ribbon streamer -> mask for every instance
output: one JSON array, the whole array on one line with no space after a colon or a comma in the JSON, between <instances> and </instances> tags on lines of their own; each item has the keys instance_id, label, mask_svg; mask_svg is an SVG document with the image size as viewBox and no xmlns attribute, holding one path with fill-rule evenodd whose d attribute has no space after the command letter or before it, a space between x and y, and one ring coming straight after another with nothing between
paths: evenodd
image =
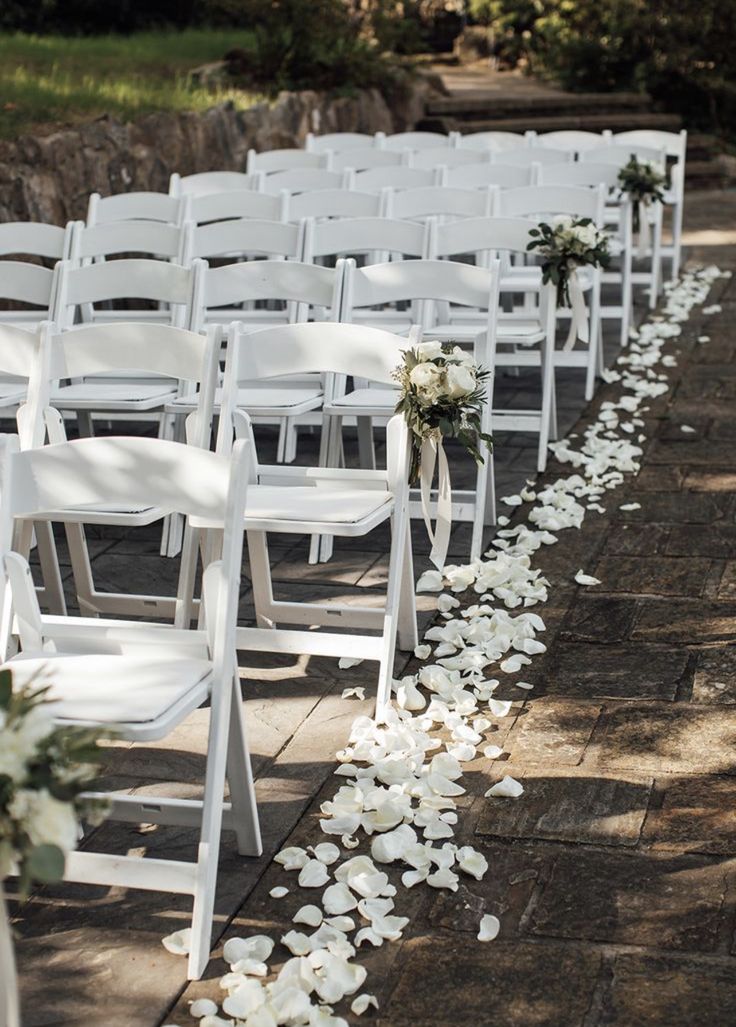
<instances>
[{"instance_id":1,"label":"ribbon streamer","mask_svg":"<svg viewBox=\"0 0 736 1027\"><path fill-rule=\"evenodd\" d=\"M638 222L639 226L637 255L640 259L646 257L650 244L649 206L650 202L648 196L638 201Z\"/></svg>"},{"instance_id":2,"label":"ribbon streamer","mask_svg":"<svg viewBox=\"0 0 736 1027\"><path fill-rule=\"evenodd\" d=\"M449 466L441 439L423 439L420 456L420 489L422 513L432 547L430 554L430 560L437 569L442 571L446 562L452 524L452 504ZM434 529L431 520L431 489L436 464L438 468L437 513Z\"/></svg>"},{"instance_id":3,"label":"ribbon streamer","mask_svg":"<svg viewBox=\"0 0 736 1027\"><path fill-rule=\"evenodd\" d=\"M577 271L574 267L568 274L568 291L570 299L571 315L571 322L568 336L564 345L564 350L568 351L573 348L578 337L584 344L589 344L589 334L588 313Z\"/></svg>"},{"instance_id":4,"label":"ribbon streamer","mask_svg":"<svg viewBox=\"0 0 736 1027\"><path fill-rule=\"evenodd\" d=\"M1 881L0 882L0 1027L20 1027L20 1018L18 992L13 946L10 924Z\"/></svg>"}]
</instances>

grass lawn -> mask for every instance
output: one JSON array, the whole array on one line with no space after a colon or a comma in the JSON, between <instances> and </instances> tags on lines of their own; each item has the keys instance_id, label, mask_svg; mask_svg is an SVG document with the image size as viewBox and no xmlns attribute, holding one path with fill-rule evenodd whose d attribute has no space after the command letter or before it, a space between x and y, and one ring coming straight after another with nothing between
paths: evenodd
<instances>
[{"instance_id":1,"label":"grass lawn","mask_svg":"<svg viewBox=\"0 0 736 1027\"><path fill-rule=\"evenodd\" d=\"M124 120L155 111L202 111L228 98L241 108L249 107L258 96L235 89L216 92L188 84L187 72L197 65L216 60L233 47L252 48L252 38L247 31L204 30L147 32L124 36L66 37L0 33L0 137L10 137L45 126L71 123L108 113Z\"/></svg>"}]
</instances>

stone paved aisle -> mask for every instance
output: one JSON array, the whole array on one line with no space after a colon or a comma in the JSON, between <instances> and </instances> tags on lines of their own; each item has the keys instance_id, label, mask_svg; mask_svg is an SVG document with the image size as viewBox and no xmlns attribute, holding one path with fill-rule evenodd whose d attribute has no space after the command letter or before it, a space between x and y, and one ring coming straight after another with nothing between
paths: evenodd
<instances>
[{"instance_id":1,"label":"stone paved aisle","mask_svg":"<svg viewBox=\"0 0 736 1027\"><path fill-rule=\"evenodd\" d=\"M456 893L399 889L396 912L412 917L404 941L360 954L381 1010L362 1019L379 1027L455 1027L460 1024L502 1027L725 1027L736 1022L736 622L736 332L736 283L717 281L708 302L722 304L722 313L706 317L698 310L665 352L678 354L669 394L649 403L646 450L641 475L606 497L606 515L589 514L581 531L569 530L533 558L552 583L551 601L539 610L547 625L548 653L528 670L534 689L525 702L509 683L497 695L515 702L494 737L509 755L493 763L480 756L466 769L457 842L481 849L491 867L481 883L468 878ZM169 898L112 890L68 887L40 892L18 917L27 1027L80 1024L96 1027L150 1027L165 1023L188 1024L187 1003L197 996L221 997L217 982L226 965L215 958L204 981L183 988L184 960L166 954L157 939L189 921L186 906ZM372 704L339 699L341 688L371 679L362 668L340 675L328 661L296 661L288 674L266 663L246 686L267 851L318 841L317 807L334 793L331 754L345 743L352 719ZM295 888L278 902L268 896L273 886L293 882L266 860L245 863L224 845L217 920L225 936L285 932L306 894ZM138 773L152 795L171 779L187 782L181 794L194 794L202 765L204 714L198 714L173 745L119 750L106 769L110 778L127 787ZM190 835L108 826L100 833L105 845L176 856L192 843ZM337 566L344 586L380 584L382 564L357 551ZM731 197L691 205L694 230L734 221ZM518 801L483 799L488 786L507 772L524 782L525 793ZM694 245L690 260L736 268L736 248ZM498 915L502 934L490 945L474 940L482 911ZM572 581L579 567L601 579L601 586L581 588ZM290 593L310 586L302 564L296 580L283 579ZM610 392L603 388L577 427L584 427ZM569 467L550 464L547 480L571 473Z\"/></svg>"}]
</instances>

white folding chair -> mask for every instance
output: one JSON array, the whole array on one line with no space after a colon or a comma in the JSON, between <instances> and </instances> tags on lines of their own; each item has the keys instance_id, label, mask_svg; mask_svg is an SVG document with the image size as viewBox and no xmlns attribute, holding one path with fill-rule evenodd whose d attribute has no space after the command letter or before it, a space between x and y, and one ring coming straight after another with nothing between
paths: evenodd
<instances>
[{"instance_id":1,"label":"white folding chair","mask_svg":"<svg viewBox=\"0 0 736 1027\"><path fill-rule=\"evenodd\" d=\"M335 171L318 167L314 168L306 167L287 169L275 172L266 176L264 180L263 190L268 194L275 195L285 191L294 194L314 190L321 190L348 189L352 187L353 177L351 170Z\"/></svg>"},{"instance_id":2,"label":"white folding chair","mask_svg":"<svg viewBox=\"0 0 736 1027\"><path fill-rule=\"evenodd\" d=\"M329 167L329 152L311 152L296 148L284 148L258 152L253 149L248 150L246 169L248 173L262 172L267 176L273 173L289 170L320 169L325 169Z\"/></svg>"},{"instance_id":3,"label":"white folding chair","mask_svg":"<svg viewBox=\"0 0 736 1027\"><path fill-rule=\"evenodd\" d=\"M498 151L519 149L528 144L528 140L524 133L520 133L498 130L500 131L482 131L460 134L457 144L459 148L465 149Z\"/></svg>"},{"instance_id":4,"label":"white folding chair","mask_svg":"<svg viewBox=\"0 0 736 1027\"><path fill-rule=\"evenodd\" d=\"M354 148L341 151L336 151L331 154L330 168L335 171L342 171L348 169L360 171L381 167L404 165L409 165L412 151L404 150L384 150L373 147L371 148Z\"/></svg>"},{"instance_id":5,"label":"white folding chair","mask_svg":"<svg viewBox=\"0 0 736 1027\"><path fill-rule=\"evenodd\" d=\"M443 184L450 187L472 189L485 189L489 187L508 188L534 184L537 165L533 163L527 167L494 163L476 163L460 167L448 168L444 176Z\"/></svg>"},{"instance_id":6,"label":"white folding chair","mask_svg":"<svg viewBox=\"0 0 736 1027\"><path fill-rule=\"evenodd\" d=\"M529 144L534 147L547 147L558 150L568 150L576 154L599 147L611 138L611 133L607 130L600 133L582 130L559 130L541 133L530 132L528 136Z\"/></svg>"},{"instance_id":7,"label":"white folding chair","mask_svg":"<svg viewBox=\"0 0 736 1027\"><path fill-rule=\"evenodd\" d=\"M7 222L0 225L0 256L5 257L12 256L16 257L20 256L45 259L55 262L59 260L67 259L71 244L73 222L69 222L65 227L38 222Z\"/></svg>"},{"instance_id":8,"label":"white folding chair","mask_svg":"<svg viewBox=\"0 0 736 1027\"><path fill-rule=\"evenodd\" d=\"M102 225L114 222L131 220L140 221L149 221L172 225L180 225L185 221L183 199L179 196L174 196L163 193L143 191L119 194L103 197L98 193L92 193L89 198L86 222L87 226Z\"/></svg>"},{"instance_id":9,"label":"white folding chair","mask_svg":"<svg viewBox=\"0 0 736 1027\"><path fill-rule=\"evenodd\" d=\"M235 644L245 502L250 474L250 443L240 442L225 456L167 441L142 438L85 439L21 452L8 446L3 474L1 521L3 573L10 581L13 611L18 631L22 652L4 665L12 671L14 687L48 683L58 726L81 726L133 742L157 741L169 735L192 712L208 702L210 715L203 799L197 800L116 793L111 796L110 817L135 824L142 821L199 828L197 855L194 861L79 851L67 854L64 879L89 884L187 894L193 897L192 943L188 963L189 978L199 978L208 963L221 829L234 830L240 854L258 857L262 849L238 677ZM203 586L204 630L183 630L156 623L41 616L26 560L10 551L14 518L38 520L51 511L77 510L88 504L151 504L181 513L223 533L222 558L205 569ZM230 802L223 803L226 778L230 787Z\"/></svg>"},{"instance_id":10,"label":"white folding chair","mask_svg":"<svg viewBox=\"0 0 736 1027\"><path fill-rule=\"evenodd\" d=\"M364 191L379 192L385 188L400 189L423 187L441 184L442 168L437 168L433 170L412 168L407 166L395 166L393 167L380 167L356 172L354 178L354 185L356 189Z\"/></svg>"},{"instance_id":11,"label":"white folding chair","mask_svg":"<svg viewBox=\"0 0 736 1027\"><path fill-rule=\"evenodd\" d=\"M33 263L16 260L0 260L0 299L10 302L12 307L0 307L0 323L17 324L32 330L38 326L41 322L53 317L58 286L58 271ZM20 309L17 304L24 304Z\"/></svg>"},{"instance_id":12,"label":"white folding chair","mask_svg":"<svg viewBox=\"0 0 736 1027\"><path fill-rule=\"evenodd\" d=\"M308 152L324 153L330 151L336 153L351 150L373 148L380 146L385 138L385 133L381 132L370 134L355 132L338 132L319 134L309 132L306 137L305 148Z\"/></svg>"},{"instance_id":13,"label":"white folding chair","mask_svg":"<svg viewBox=\"0 0 736 1027\"><path fill-rule=\"evenodd\" d=\"M306 218L324 219L331 218L369 218L380 217L383 212L383 195L379 193L342 189L324 189L304 192L287 197L287 220L296 221Z\"/></svg>"},{"instance_id":14,"label":"white folding chair","mask_svg":"<svg viewBox=\"0 0 736 1027\"><path fill-rule=\"evenodd\" d=\"M499 216L509 218L532 218L541 221L560 215L591 219L597 228L602 229L606 190L602 185L595 188L572 186L535 186L504 190L499 193L497 208ZM586 368L585 393L586 400L592 399L596 375L603 371L603 354L600 313L601 269L586 266L578 269L577 273L583 292L588 294L589 318L589 341L585 349L556 349L554 355L554 367L582 367ZM533 281L542 273L536 266L515 266L502 276L502 288L515 288L516 281L522 286L519 291L523 291L523 283ZM557 310L557 316L571 316L567 310Z\"/></svg>"},{"instance_id":15,"label":"white folding chair","mask_svg":"<svg viewBox=\"0 0 736 1027\"><path fill-rule=\"evenodd\" d=\"M517 149L504 149L493 153L493 161L498 164L524 167L534 164L552 164L573 162L575 154L570 150L556 149L540 146L528 146Z\"/></svg>"},{"instance_id":16,"label":"white folding chair","mask_svg":"<svg viewBox=\"0 0 736 1027\"><path fill-rule=\"evenodd\" d=\"M632 271L632 284L648 286L650 310L656 307L662 284L662 259L663 203L651 203L646 209L651 231L651 243L646 253L641 253L641 258L649 261L649 269L645 271ZM588 150L580 154L580 161L614 165L617 170L625 166L633 155L637 160L652 162L664 171L666 167L666 154L664 150L658 150L633 143L626 145L612 142L606 145Z\"/></svg>"},{"instance_id":17,"label":"white folding chair","mask_svg":"<svg viewBox=\"0 0 736 1027\"><path fill-rule=\"evenodd\" d=\"M228 324L238 320L251 331L272 324L296 323L313 319L338 319L342 297L343 265L339 260L335 268L317 266L295 261L264 260L211 268L206 273L198 322L201 326L210 321ZM275 424L279 426L277 460L291 462L296 456L297 422L310 412L320 410L323 398L323 383L319 376L294 374L277 383L254 381L240 391L237 404L249 413L255 423ZM240 310L236 304L274 300L283 301L284 310ZM220 400L219 392L216 397L216 407Z\"/></svg>"},{"instance_id":18,"label":"white folding chair","mask_svg":"<svg viewBox=\"0 0 736 1027\"><path fill-rule=\"evenodd\" d=\"M494 202L493 190L465 189L441 185L398 190L391 190L386 194L385 214L396 219L406 219L421 220L430 217L455 218L487 216L492 213Z\"/></svg>"},{"instance_id":19,"label":"white folding chair","mask_svg":"<svg viewBox=\"0 0 736 1027\"><path fill-rule=\"evenodd\" d=\"M687 130L683 129L679 133L648 129L641 129L613 134L613 140L615 144L642 146L657 150L663 150L669 159L670 186L665 193L665 205L672 207L672 244L665 244L662 251L664 256L671 258L671 277L674 281L679 275L681 256L687 140Z\"/></svg>"},{"instance_id":20,"label":"white folding chair","mask_svg":"<svg viewBox=\"0 0 736 1027\"><path fill-rule=\"evenodd\" d=\"M472 349L476 363L494 371L498 308L498 266L495 262L491 268L478 268L464 263L423 259L381 264L357 268L351 260L346 267L342 320L350 323L372 317L372 308L384 305L394 308L392 316L379 311L379 318L391 323L394 330L403 334L411 331L412 312L396 309L396 304L417 303L423 337L463 345ZM369 380L323 404L323 412L329 424L327 459L333 465L337 460L339 435L342 419L350 415L358 418L359 432L365 432L360 461L369 468L375 466L371 430L372 419L390 417L398 400L396 388L375 387ZM453 490L453 519L473 523L470 559L477 559L481 554L484 524L495 523L495 504L492 455L488 454L484 463L477 467L474 490ZM441 321L446 307L453 311L469 307L477 316L477 321L464 324L459 320ZM491 431L492 375L487 384L486 404L483 416L483 431ZM420 503L412 503L412 515L421 516ZM322 559L328 555L323 546Z\"/></svg>"},{"instance_id":21,"label":"white folding chair","mask_svg":"<svg viewBox=\"0 0 736 1027\"><path fill-rule=\"evenodd\" d=\"M209 171L183 176L176 173L171 174L169 189L170 195L176 197L206 195L219 192L249 190L262 191L264 175L260 173L247 173L228 171Z\"/></svg>"},{"instance_id":22,"label":"white folding chair","mask_svg":"<svg viewBox=\"0 0 736 1027\"><path fill-rule=\"evenodd\" d=\"M387 428L387 469L382 471L252 465L245 519L257 622L257 628L238 628L237 649L350 657L377 661L379 665L377 705L380 711L389 700L397 635L400 649L412 650L416 644L417 633L408 514L409 483L409 453L407 427L403 418L393 417ZM407 341L387 332L335 323L313 323L270 328L254 333L239 332L234 325L228 345L217 452L228 453L234 424L239 434L249 434L249 423L236 415L237 395L242 383L253 379L278 380L288 373L321 373L332 379L347 376L365 377L389 384ZM364 606L285 602L273 598L266 533L303 534L309 536L362 537L389 519L392 525L388 584L384 609ZM308 630L314 625L349 629L338 632ZM300 626L288 630L280 625Z\"/></svg>"},{"instance_id":23,"label":"white folding chair","mask_svg":"<svg viewBox=\"0 0 736 1027\"><path fill-rule=\"evenodd\" d=\"M383 143L383 147L388 150L410 150L414 151L432 148L452 148L458 145L458 132L443 133L426 131L406 131L387 135Z\"/></svg>"},{"instance_id":24,"label":"white folding chair","mask_svg":"<svg viewBox=\"0 0 736 1027\"><path fill-rule=\"evenodd\" d=\"M194 194L186 197L186 219L197 225L218 221L252 218L252 219L273 221L286 220L285 194L270 195L260 191L244 189L233 189L210 193Z\"/></svg>"},{"instance_id":25,"label":"white folding chair","mask_svg":"<svg viewBox=\"0 0 736 1027\"><path fill-rule=\"evenodd\" d=\"M11 325L0 324L0 407L8 418L15 411L21 448L29 448L43 444L44 431L41 413L47 392L51 324L44 322L34 331ZM51 613L65 614L66 607L57 554L50 526L44 521L37 526L36 534L43 585L38 591L39 598ZM26 548L29 549L32 542L29 525L26 534Z\"/></svg>"},{"instance_id":26,"label":"white folding chair","mask_svg":"<svg viewBox=\"0 0 736 1027\"><path fill-rule=\"evenodd\" d=\"M46 399L45 424L51 443L67 441L60 409L99 409L96 391L106 397L107 410L121 419L142 412L150 417L156 412L165 426L160 433L170 430L165 413L190 414L186 428L187 442L200 448L210 448L214 396L222 331L215 325L204 335L161 324L118 323L109 325L79 326L52 338L48 375L52 385ZM100 614L174 616L174 602L163 597L103 592L95 588L83 524L119 525L131 528L146 526L166 518L162 552L172 556L178 548L180 523L167 519L169 511L151 507L139 508L127 505L120 509L88 510L64 520L79 609L92 617ZM149 383L144 394L129 398L133 391L124 378L117 401L109 380L124 374L143 377ZM58 385L68 379L82 384Z\"/></svg>"},{"instance_id":27,"label":"white folding chair","mask_svg":"<svg viewBox=\"0 0 736 1027\"><path fill-rule=\"evenodd\" d=\"M457 167L483 163L490 163L492 158L491 151L476 151L458 148L450 148L446 146L418 150L411 152L409 162L410 166L417 168L433 169L440 166L450 169Z\"/></svg>"},{"instance_id":28,"label":"white folding chair","mask_svg":"<svg viewBox=\"0 0 736 1027\"><path fill-rule=\"evenodd\" d=\"M631 205L625 197L620 194L618 184L618 169L615 165L578 161L571 165L567 164L544 166L540 168L540 186L582 186L592 188L604 187L606 191L604 222L609 228L609 248L611 255L620 261L620 269L610 269L601 273L601 282L604 286L610 283L618 286L621 294L620 304L601 303L600 314L602 319L615 318L620 320L620 341L622 346L626 344L633 319L632 274L632 216Z\"/></svg>"}]
</instances>

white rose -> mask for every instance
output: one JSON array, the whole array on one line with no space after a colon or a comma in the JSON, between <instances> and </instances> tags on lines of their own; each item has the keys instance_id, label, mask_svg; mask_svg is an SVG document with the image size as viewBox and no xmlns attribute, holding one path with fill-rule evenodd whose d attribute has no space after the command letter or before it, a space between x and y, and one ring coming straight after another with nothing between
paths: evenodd
<instances>
[{"instance_id":1,"label":"white rose","mask_svg":"<svg viewBox=\"0 0 736 1027\"><path fill-rule=\"evenodd\" d=\"M411 384L415 386L422 401L426 404L431 404L439 393L443 374L443 369L432 363L423 363L415 366L410 373L409 377Z\"/></svg>"},{"instance_id":2,"label":"white rose","mask_svg":"<svg viewBox=\"0 0 736 1027\"><path fill-rule=\"evenodd\" d=\"M451 364L446 367L446 387L447 395L451 398L456 399L469 394L473 392L476 387L476 380L474 374L467 365Z\"/></svg>"},{"instance_id":3,"label":"white rose","mask_svg":"<svg viewBox=\"0 0 736 1027\"><path fill-rule=\"evenodd\" d=\"M46 789L37 790L19 789L8 807L11 817L21 823L31 842L35 847L44 844L56 845L65 852L75 849L79 835L79 830L76 815L72 805L55 799Z\"/></svg>"},{"instance_id":4,"label":"white rose","mask_svg":"<svg viewBox=\"0 0 736 1027\"><path fill-rule=\"evenodd\" d=\"M564 215L556 215L552 220L552 227L555 231L560 230L567 230L571 228L573 220L572 216Z\"/></svg>"},{"instance_id":5,"label":"white rose","mask_svg":"<svg viewBox=\"0 0 736 1027\"><path fill-rule=\"evenodd\" d=\"M595 246L597 239L597 231L594 225L592 224L586 226L578 227L576 231L578 240L587 248L592 248Z\"/></svg>"},{"instance_id":6,"label":"white rose","mask_svg":"<svg viewBox=\"0 0 736 1027\"><path fill-rule=\"evenodd\" d=\"M19 721L15 723L11 730L4 722L0 727L0 775L5 775L18 784L25 778L27 764L30 758L35 755L39 742L53 731L53 722L47 706L36 706Z\"/></svg>"},{"instance_id":7,"label":"white rose","mask_svg":"<svg viewBox=\"0 0 736 1027\"><path fill-rule=\"evenodd\" d=\"M418 358L422 361L430 361L442 355L442 344L438 341L431 341L418 344L415 348Z\"/></svg>"},{"instance_id":8,"label":"white rose","mask_svg":"<svg viewBox=\"0 0 736 1027\"><path fill-rule=\"evenodd\" d=\"M469 366L474 364L474 354L469 350L465 350L456 345L453 349L452 354L452 359L458 363L467 365Z\"/></svg>"}]
</instances>

